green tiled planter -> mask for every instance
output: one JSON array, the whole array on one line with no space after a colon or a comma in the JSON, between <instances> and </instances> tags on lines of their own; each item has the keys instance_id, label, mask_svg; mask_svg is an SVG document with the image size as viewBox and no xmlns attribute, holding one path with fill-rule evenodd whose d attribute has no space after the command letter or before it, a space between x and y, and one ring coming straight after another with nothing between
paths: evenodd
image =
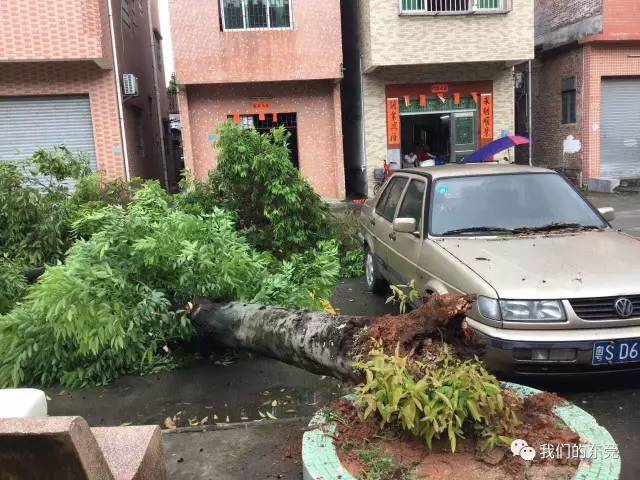
<instances>
[{"instance_id":1,"label":"green tiled planter","mask_svg":"<svg viewBox=\"0 0 640 480\"><path fill-rule=\"evenodd\" d=\"M340 463L334 444L333 436L336 428L335 423L327 423L325 412L319 411L312 419L309 426L313 428L304 434L302 447L303 475L304 480L356 480ZM608 431L599 425L593 417L583 410L573 404L555 408L555 414L574 431L579 434L582 440L589 443L594 448L601 452L604 448L616 445ZM620 475L621 465L620 458L604 458L604 454L581 461L573 480L617 480ZM505 386L524 398L541 392L532 388L510 383L504 383Z\"/></svg>"}]
</instances>

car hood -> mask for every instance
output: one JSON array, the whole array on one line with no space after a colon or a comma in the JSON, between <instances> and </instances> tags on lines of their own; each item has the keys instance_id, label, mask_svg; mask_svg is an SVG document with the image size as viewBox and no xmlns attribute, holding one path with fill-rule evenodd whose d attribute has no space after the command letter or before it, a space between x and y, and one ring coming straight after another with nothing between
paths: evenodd
<instances>
[{"instance_id":1,"label":"car hood","mask_svg":"<svg viewBox=\"0 0 640 480\"><path fill-rule=\"evenodd\" d=\"M478 237L437 239L436 242L478 274L494 288L500 298L513 299L565 299L640 294L640 241L610 229L601 231L514 237L484 238Z\"/></svg>"}]
</instances>

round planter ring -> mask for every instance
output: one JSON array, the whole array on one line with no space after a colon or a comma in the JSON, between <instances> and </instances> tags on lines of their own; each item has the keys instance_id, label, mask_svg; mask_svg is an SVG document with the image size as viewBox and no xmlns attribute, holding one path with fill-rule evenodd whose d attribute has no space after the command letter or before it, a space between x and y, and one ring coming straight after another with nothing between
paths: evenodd
<instances>
[{"instance_id":1,"label":"round planter ring","mask_svg":"<svg viewBox=\"0 0 640 480\"><path fill-rule=\"evenodd\" d=\"M334 444L335 422L328 423L324 412L319 410L310 422L309 427L314 428L304 433L302 448L303 480L357 480L341 464ZM555 407L554 412L571 430L580 435L581 440L586 442L594 448L596 452L602 452L605 446L609 448L617 446L615 442L607 430L599 425L592 416L580 408L572 404ZM581 460L573 480L587 480L591 479L606 480L616 480L620 477L621 465L620 457L615 458L611 456L606 459L604 455L598 455L587 460ZM503 382L504 386L524 398L540 393L537 389L511 383Z\"/></svg>"}]
</instances>

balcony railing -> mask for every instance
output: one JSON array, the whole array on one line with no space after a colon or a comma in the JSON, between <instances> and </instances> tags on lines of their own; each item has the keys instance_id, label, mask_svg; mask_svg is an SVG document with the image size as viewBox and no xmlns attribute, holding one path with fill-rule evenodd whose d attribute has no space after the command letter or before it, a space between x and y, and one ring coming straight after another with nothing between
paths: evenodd
<instances>
[{"instance_id":1,"label":"balcony railing","mask_svg":"<svg viewBox=\"0 0 640 480\"><path fill-rule=\"evenodd\" d=\"M401 14L410 15L448 15L471 14L494 13L505 13L511 10L511 6L512 0L400 0L400 6Z\"/></svg>"}]
</instances>

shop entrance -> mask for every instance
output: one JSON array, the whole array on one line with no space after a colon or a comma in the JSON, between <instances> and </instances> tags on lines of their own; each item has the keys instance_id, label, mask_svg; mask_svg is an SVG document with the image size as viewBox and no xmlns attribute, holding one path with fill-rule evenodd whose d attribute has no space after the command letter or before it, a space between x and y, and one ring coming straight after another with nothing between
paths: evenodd
<instances>
[{"instance_id":1,"label":"shop entrance","mask_svg":"<svg viewBox=\"0 0 640 480\"><path fill-rule=\"evenodd\" d=\"M417 157L419 164L426 165L431 158L437 166L448 163L462 163L465 157L477 150L477 127L476 110L466 111L444 111L425 113L401 113L401 152L404 168L411 166L404 160L406 155L414 153Z\"/></svg>"}]
</instances>

